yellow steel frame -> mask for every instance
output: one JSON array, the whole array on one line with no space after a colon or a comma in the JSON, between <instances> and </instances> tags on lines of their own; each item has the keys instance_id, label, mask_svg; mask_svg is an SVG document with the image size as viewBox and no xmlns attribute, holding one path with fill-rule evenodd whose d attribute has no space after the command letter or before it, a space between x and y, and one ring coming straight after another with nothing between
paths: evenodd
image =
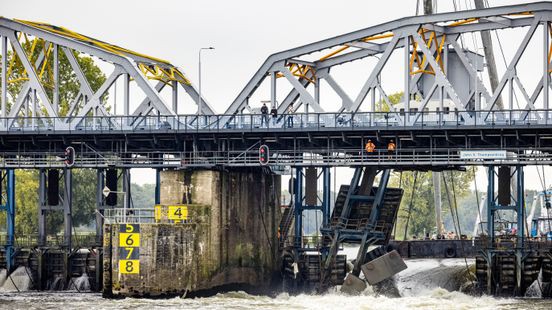
<instances>
[{"instance_id":1,"label":"yellow steel frame","mask_svg":"<svg viewBox=\"0 0 552 310\"><path fill-rule=\"evenodd\" d=\"M290 63L286 65L289 69L291 73L295 76L306 79L311 83L316 84L316 73L315 68L309 65L301 65L294 63ZM318 61L322 61L330 58L346 50L351 46L347 45L343 45L337 49L325 55L318 59ZM364 38L358 41L366 42L393 37L393 33L386 33L384 34L376 35ZM278 78L283 77L283 74L279 73L277 75ZM310 71L311 76L307 75Z\"/></svg>"},{"instance_id":2,"label":"yellow steel frame","mask_svg":"<svg viewBox=\"0 0 552 310\"><path fill-rule=\"evenodd\" d=\"M550 68L550 64L552 57L552 28L550 24L548 24L548 28L550 40L549 46L550 44L548 55L548 60L547 58L549 68L548 72L552 72L552 68Z\"/></svg>"},{"instance_id":3,"label":"yellow steel frame","mask_svg":"<svg viewBox=\"0 0 552 310\"><path fill-rule=\"evenodd\" d=\"M51 53L53 49L53 44L49 43L47 44L45 40L36 37L31 41L26 33L19 33L17 37L20 42L23 36L25 44L32 45L28 55L27 53L26 55L34 69L38 74L38 78L41 79L46 71L51 81L53 81L53 73L51 68L48 64L48 60ZM35 66L35 60L33 57L35 51L38 45L42 45L44 52L44 59L41 64L40 69ZM7 76L10 77L14 67L17 56L13 53L8 66L7 72ZM8 80L7 83L14 83L22 81L28 81L29 79L28 74L26 69L24 69L22 74L24 77ZM53 84L45 83L43 80L45 87L54 88Z\"/></svg>"},{"instance_id":4,"label":"yellow steel frame","mask_svg":"<svg viewBox=\"0 0 552 310\"><path fill-rule=\"evenodd\" d=\"M435 60L439 65L442 72L444 66L442 56L442 51L444 47L446 39L446 35L442 34L440 42L435 31L429 31L421 28L418 32L421 36L427 48L431 50L432 46L435 44L436 53ZM428 58L424 55L421 60L418 51L418 44L413 40L412 44L413 48L412 53L410 59L410 75L414 75L420 73L435 74L434 68L430 65L428 65L428 69L424 69ZM429 32L429 37L426 41L425 32Z\"/></svg>"},{"instance_id":5,"label":"yellow steel frame","mask_svg":"<svg viewBox=\"0 0 552 310\"><path fill-rule=\"evenodd\" d=\"M143 54L105 42L83 35L63 27L56 26L45 23L14 19L16 21L23 24L81 42L96 47L113 54L125 57L131 55L147 59L152 63L138 62L138 66L140 70L148 79L159 80L167 83L169 81L175 81L191 85L190 81L175 67L165 60Z\"/></svg>"},{"instance_id":6,"label":"yellow steel frame","mask_svg":"<svg viewBox=\"0 0 552 310\"><path fill-rule=\"evenodd\" d=\"M300 78L303 78L314 84L316 83L316 72L314 68L312 66L308 65L301 65L294 63L290 63L285 66L289 68L289 69L292 74L293 75ZM278 78L285 76L281 73L277 73L277 78ZM309 74L310 71L310 76Z\"/></svg>"}]
</instances>

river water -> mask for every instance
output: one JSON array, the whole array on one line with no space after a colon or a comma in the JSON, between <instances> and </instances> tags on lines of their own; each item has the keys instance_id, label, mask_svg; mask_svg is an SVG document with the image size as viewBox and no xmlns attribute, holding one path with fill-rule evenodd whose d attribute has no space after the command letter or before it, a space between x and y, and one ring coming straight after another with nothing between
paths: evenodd
<instances>
[{"instance_id":1,"label":"river water","mask_svg":"<svg viewBox=\"0 0 552 310\"><path fill-rule=\"evenodd\" d=\"M4 283L0 287L0 309L133 309L256 309L337 309L341 310L350 309L477 309L552 309L552 300L544 300L532 298L497 298L486 296L478 297L465 294L457 291L462 284L457 275L466 270L466 262L462 259L446 260L407 260L408 269L395 276L394 282L401 297L392 297L377 295L369 288L358 296L349 296L340 293L337 289L323 295L314 295L304 294L293 296L283 293L273 296L256 296L241 292L221 293L211 297L188 299L177 298L163 299L146 299L128 298L116 300L103 299L100 294L72 291L50 292L14 292L14 285L23 290L28 283L25 270L21 269L13 280L4 278ZM86 288L86 283L81 283L80 288ZM83 277L79 282L86 282Z\"/></svg>"}]
</instances>

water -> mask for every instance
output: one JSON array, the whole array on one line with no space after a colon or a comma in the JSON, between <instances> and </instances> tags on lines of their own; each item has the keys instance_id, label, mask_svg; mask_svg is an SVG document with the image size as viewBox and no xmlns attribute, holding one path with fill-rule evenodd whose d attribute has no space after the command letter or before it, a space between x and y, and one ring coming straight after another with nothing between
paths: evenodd
<instances>
[{"instance_id":1,"label":"water","mask_svg":"<svg viewBox=\"0 0 552 310\"><path fill-rule=\"evenodd\" d=\"M358 296L348 296L341 293L336 289L324 295L314 295L304 294L293 296L283 293L274 297L250 295L244 292L231 292L218 294L211 297L191 299L172 298L168 299L144 299L128 298L117 300L103 299L99 293L80 293L76 291L46 292L10 292L0 291L0 309L76 309L80 308L107 309L238 309L311 309L315 310L330 309L390 309L394 310L409 309L552 309L552 300L530 299L497 298L486 296L478 297L451 290L458 290L465 282L465 263L463 259L453 259L451 260L412 260L406 261L409 268L393 279L401 297L397 298L374 294L370 287ZM89 284L87 275L74 279L74 284L79 290Z\"/></svg>"},{"instance_id":2,"label":"water","mask_svg":"<svg viewBox=\"0 0 552 310\"><path fill-rule=\"evenodd\" d=\"M28 291L32 284L32 280L30 277L31 271L28 267L20 266L13 272L12 272L10 276L6 278L5 269L0 275L0 282L2 279L4 280L2 285L0 288L0 292L9 292Z\"/></svg>"},{"instance_id":3,"label":"water","mask_svg":"<svg viewBox=\"0 0 552 310\"><path fill-rule=\"evenodd\" d=\"M80 292L88 292L91 290L89 278L87 274L83 273L80 277L72 277L69 285L68 290Z\"/></svg>"},{"instance_id":4,"label":"water","mask_svg":"<svg viewBox=\"0 0 552 310\"><path fill-rule=\"evenodd\" d=\"M443 289L435 289L418 296L392 298L380 296L364 295L351 297L336 292L323 295L306 295L290 296L286 294L281 294L275 297L259 296L253 296L243 292L231 292L206 298L186 299L177 298L165 299L140 299L128 298L120 300L103 300L99 294L85 293L0 293L0 309L77 309L81 308L104 309L207 309L311 309L315 310L330 309L338 309L342 310L353 309L389 309L393 310L406 309L528 309L552 309L552 300L520 299L501 299L489 297L473 297L457 292L449 292Z\"/></svg>"}]
</instances>

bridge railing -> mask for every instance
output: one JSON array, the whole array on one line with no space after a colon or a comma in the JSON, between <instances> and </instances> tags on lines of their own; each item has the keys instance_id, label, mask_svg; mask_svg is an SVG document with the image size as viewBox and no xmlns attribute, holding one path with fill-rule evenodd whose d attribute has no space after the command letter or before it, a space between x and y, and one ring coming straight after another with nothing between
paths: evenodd
<instances>
[{"instance_id":1,"label":"bridge railing","mask_svg":"<svg viewBox=\"0 0 552 310\"><path fill-rule=\"evenodd\" d=\"M533 164L552 164L552 148L540 148L539 152L523 149L508 149L504 158L490 159L470 159L461 157L462 148L418 148L398 149L392 152L388 152L385 144L378 144L376 150L370 153L366 152L362 146L345 148L295 149L271 150L268 164L275 167L282 166L307 165L315 166L326 165L346 166L357 165L430 165L434 164L447 165ZM75 166L93 168L115 166L122 167L202 167L219 165L234 166L260 166L259 154L256 148L246 151L207 151L173 152L147 152L137 156L125 156L121 153L117 154L104 153L100 156L92 151L79 153L75 162ZM48 156L42 153L24 152L2 152L0 156L0 168L34 168L41 167L63 168L65 163L53 154ZM490 150L469 149L473 151L486 151Z\"/></svg>"},{"instance_id":2,"label":"bridge railing","mask_svg":"<svg viewBox=\"0 0 552 310\"><path fill-rule=\"evenodd\" d=\"M265 114L203 115L174 115L164 116L158 115L136 116L109 116L61 117L52 118L44 117L22 117L0 118L0 132L34 132L32 133L63 131L75 131L83 133L92 132L104 132L129 131L144 132L171 131L186 132L231 130L246 131L269 130L317 130L340 129L422 127L442 127L473 126L483 127L488 126L515 126L535 124L552 125L552 110L504 110L502 111L469 111L471 119L466 121L458 111L387 112L297 113L279 115L275 117Z\"/></svg>"}]
</instances>

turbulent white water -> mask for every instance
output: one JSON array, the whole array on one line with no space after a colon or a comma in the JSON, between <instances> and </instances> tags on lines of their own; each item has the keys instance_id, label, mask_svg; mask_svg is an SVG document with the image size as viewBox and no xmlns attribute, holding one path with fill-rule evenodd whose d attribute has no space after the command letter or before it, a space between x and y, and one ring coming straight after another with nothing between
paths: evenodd
<instances>
[{"instance_id":1,"label":"turbulent white water","mask_svg":"<svg viewBox=\"0 0 552 310\"><path fill-rule=\"evenodd\" d=\"M322 295L305 295L291 296L287 294L281 294L275 297L261 296L255 296L242 292L231 292L205 298L187 299L176 298L166 299L140 299L128 298L120 300L103 300L99 294L71 293L0 293L0 308L13 309L75 309L79 308L104 309L130 309L134 310L143 309L257 309L311 309L315 310L330 309L346 310L351 309L389 309L393 310L410 309L533 309L552 309L552 301L528 299L501 299L489 297L473 297L457 292L449 292L443 289L435 289L419 296L392 298L372 295L348 296L336 292Z\"/></svg>"},{"instance_id":2,"label":"turbulent white water","mask_svg":"<svg viewBox=\"0 0 552 310\"><path fill-rule=\"evenodd\" d=\"M89 278L87 274L83 273L80 277L72 277L69 285L68 290L82 292L88 292L91 290Z\"/></svg>"},{"instance_id":3,"label":"turbulent white water","mask_svg":"<svg viewBox=\"0 0 552 310\"><path fill-rule=\"evenodd\" d=\"M467 268L465 259L445 259L441 260L433 259L421 259L417 260L406 260L408 268L395 276L394 279L395 284L401 296L418 296L439 288L449 291L459 291L466 282L465 275ZM475 262L472 260L468 260L468 266Z\"/></svg>"},{"instance_id":4,"label":"turbulent white water","mask_svg":"<svg viewBox=\"0 0 552 310\"><path fill-rule=\"evenodd\" d=\"M9 292L16 292L20 291L21 292L28 291L32 284L32 280L30 277L31 271L28 267L20 266L6 278L5 271L4 274L4 282L0 288L0 291Z\"/></svg>"},{"instance_id":5,"label":"turbulent white water","mask_svg":"<svg viewBox=\"0 0 552 310\"><path fill-rule=\"evenodd\" d=\"M384 309L398 310L405 309L457 309L552 309L552 300L528 299L508 299L485 296L481 297L472 296L456 291L462 284L464 278L456 276L466 270L464 259L453 260L410 260L406 261L409 268L395 277L394 281L402 297L394 298L376 294L369 288L358 296L350 296L340 293L337 289L322 295L303 294L294 296L284 293L273 296L256 296L241 292L233 292L223 293L210 297L190 299L173 298L167 299L142 299L128 298L120 300L103 299L100 294L71 292L28 292L20 293L0 291L0 309L74 309L78 308L107 309L216 309L311 309L315 310L330 309ZM74 279L75 286L85 288L87 281L87 275Z\"/></svg>"}]
</instances>

